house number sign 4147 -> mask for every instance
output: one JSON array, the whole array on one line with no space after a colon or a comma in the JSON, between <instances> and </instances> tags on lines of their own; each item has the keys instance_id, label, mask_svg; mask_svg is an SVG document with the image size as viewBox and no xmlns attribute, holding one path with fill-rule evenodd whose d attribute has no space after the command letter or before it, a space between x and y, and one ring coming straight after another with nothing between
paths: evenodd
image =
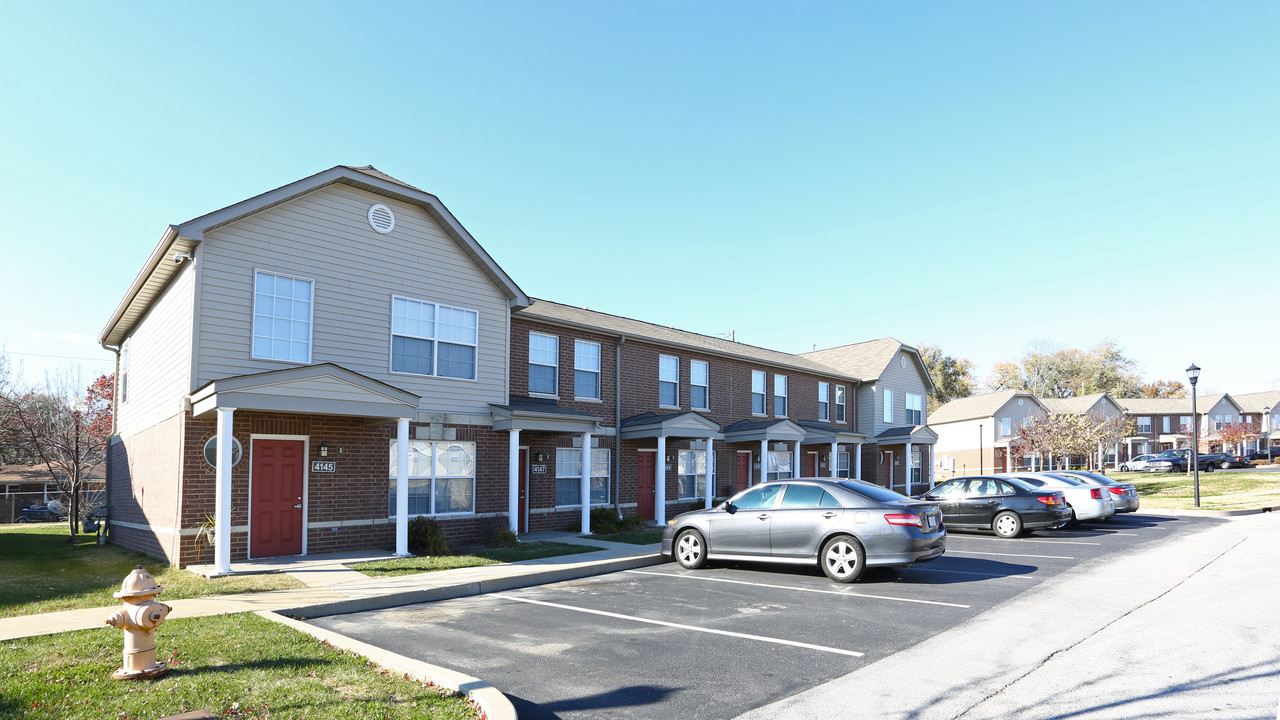
<instances>
[{"instance_id":1,"label":"house number sign 4147","mask_svg":"<svg viewBox=\"0 0 1280 720\"><path fill-rule=\"evenodd\" d=\"M311 469L312 472L336 472L336 461L328 461L318 460L312 462Z\"/></svg>"}]
</instances>

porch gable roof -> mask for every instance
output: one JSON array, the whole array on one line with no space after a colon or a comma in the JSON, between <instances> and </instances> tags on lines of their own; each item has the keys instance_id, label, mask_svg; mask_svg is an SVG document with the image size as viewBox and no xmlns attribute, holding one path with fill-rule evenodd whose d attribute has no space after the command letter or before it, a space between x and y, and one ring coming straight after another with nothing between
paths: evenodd
<instances>
[{"instance_id":1,"label":"porch gable roof","mask_svg":"<svg viewBox=\"0 0 1280 720\"><path fill-rule=\"evenodd\" d=\"M230 377L209 382L188 396L194 417L204 416L220 407L262 411L338 415L375 418L412 418L416 416L419 399L417 395L331 363L318 364Z\"/></svg>"}]
</instances>

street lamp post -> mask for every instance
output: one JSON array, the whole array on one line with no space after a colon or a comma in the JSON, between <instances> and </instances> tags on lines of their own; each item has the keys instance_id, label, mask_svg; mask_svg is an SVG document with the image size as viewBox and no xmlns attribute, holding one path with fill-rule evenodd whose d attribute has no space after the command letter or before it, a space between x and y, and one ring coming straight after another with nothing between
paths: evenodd
<instances>
[{"instance_id":1,"label":"street lamp post","mask_svg":"<svg viewBox=\"0 0 1280 720\"><path fill-rule=\"evenodd\" d=\"M1194 499L1195 507L1200 508L1199 472L1198 461L1199 431L1199 420L1197 410L1196 386L1201 370L1193 363L1186 371L1188 377L1192 387L1192 407L1193 413L1192 417L1194 430L1193 435L1193 443L1191 457L1191 464L1194 471Z\"/></svg>"},{"instance_id":2,"label":"street lamp post","mask_svg":"<svg viewBox=\"0 0 1280 720\"><path fill-rule=\"evenodd\" d=\"M1268 452L1268 463L1272 463L1272 448L1270 436L1271 435L1272 425L1271 412L1272 408L1268 407L1264 407L1263 414L1266 421L1266 429L1264 433L1264 439L1267 444Z\"/></svg>"}]
</instances>

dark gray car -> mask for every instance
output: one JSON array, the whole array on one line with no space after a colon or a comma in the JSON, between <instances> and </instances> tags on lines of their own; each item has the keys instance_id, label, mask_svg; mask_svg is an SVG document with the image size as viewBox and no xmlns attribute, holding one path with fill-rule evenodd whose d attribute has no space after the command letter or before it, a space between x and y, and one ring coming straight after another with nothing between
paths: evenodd
<instances>
[{"instance_id":1,"label":"dark gray car","mask_svg":"<svg viewBox=\"0 0 1280 720\"><path fill-rule=\"evenodd\" d=\"M844 583L855 581L866 567L899 567L940 557L944 553L946 532L939 509L931 503L921 502L882 487L855 480L804 478L762 483L737 494L716 507L682 514L670 520L663 534L662 553L690 569L701 567L707 560L761 561L794 564L818 564L829 579Z\"/></svg>"}]
</instances>

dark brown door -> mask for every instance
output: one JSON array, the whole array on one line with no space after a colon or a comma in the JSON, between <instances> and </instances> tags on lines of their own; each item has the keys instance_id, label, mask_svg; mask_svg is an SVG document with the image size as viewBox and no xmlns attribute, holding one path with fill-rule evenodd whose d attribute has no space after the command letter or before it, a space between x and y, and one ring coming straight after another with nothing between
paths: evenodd
<instances>
[{"instance_id":1,"label":"dark brown door","mask_svg":"<svg viewBox=\"0 0 1280 720\"><path fill-rule=\"evenodd\" d=\"M519 450L518 487L518 532L524 533L528 531L528 483L529 477L528 450L523 448Z\"/></svg>"},{"instance_id":2,"label":"dark brown door","mask_svg":"<svg viewBox=\"0 0 1280 720\"><path fill-rule=\"evenodd\" d=\"M253 490L251 500L250 557L260 557L301 554L302 550L304 442L289 440L255 440L252 445L251 473Z\"/></svg>"},{"instance_id":3,"label":"dark brown door","mask_svg":"<svg viewBox=\"0 0 1280 720\"><path fill-rule=\"evenodd\" d=\"M647 520L651 521L655 520L655 500L656 496L655 471L656 452L637 452L637 510Z\"/></svg>"},{"instance_id":4,"label":"dark brown door","mask_svg":"<svg viewBox=\"0 0 1280 720\"><path fill-rule=\"evenodd\" d=\"M737 455L736 488L739 491L744 490L749 487L752 476L752 454L749 452L739 452Z\"/></svg>"}]
</instances>

